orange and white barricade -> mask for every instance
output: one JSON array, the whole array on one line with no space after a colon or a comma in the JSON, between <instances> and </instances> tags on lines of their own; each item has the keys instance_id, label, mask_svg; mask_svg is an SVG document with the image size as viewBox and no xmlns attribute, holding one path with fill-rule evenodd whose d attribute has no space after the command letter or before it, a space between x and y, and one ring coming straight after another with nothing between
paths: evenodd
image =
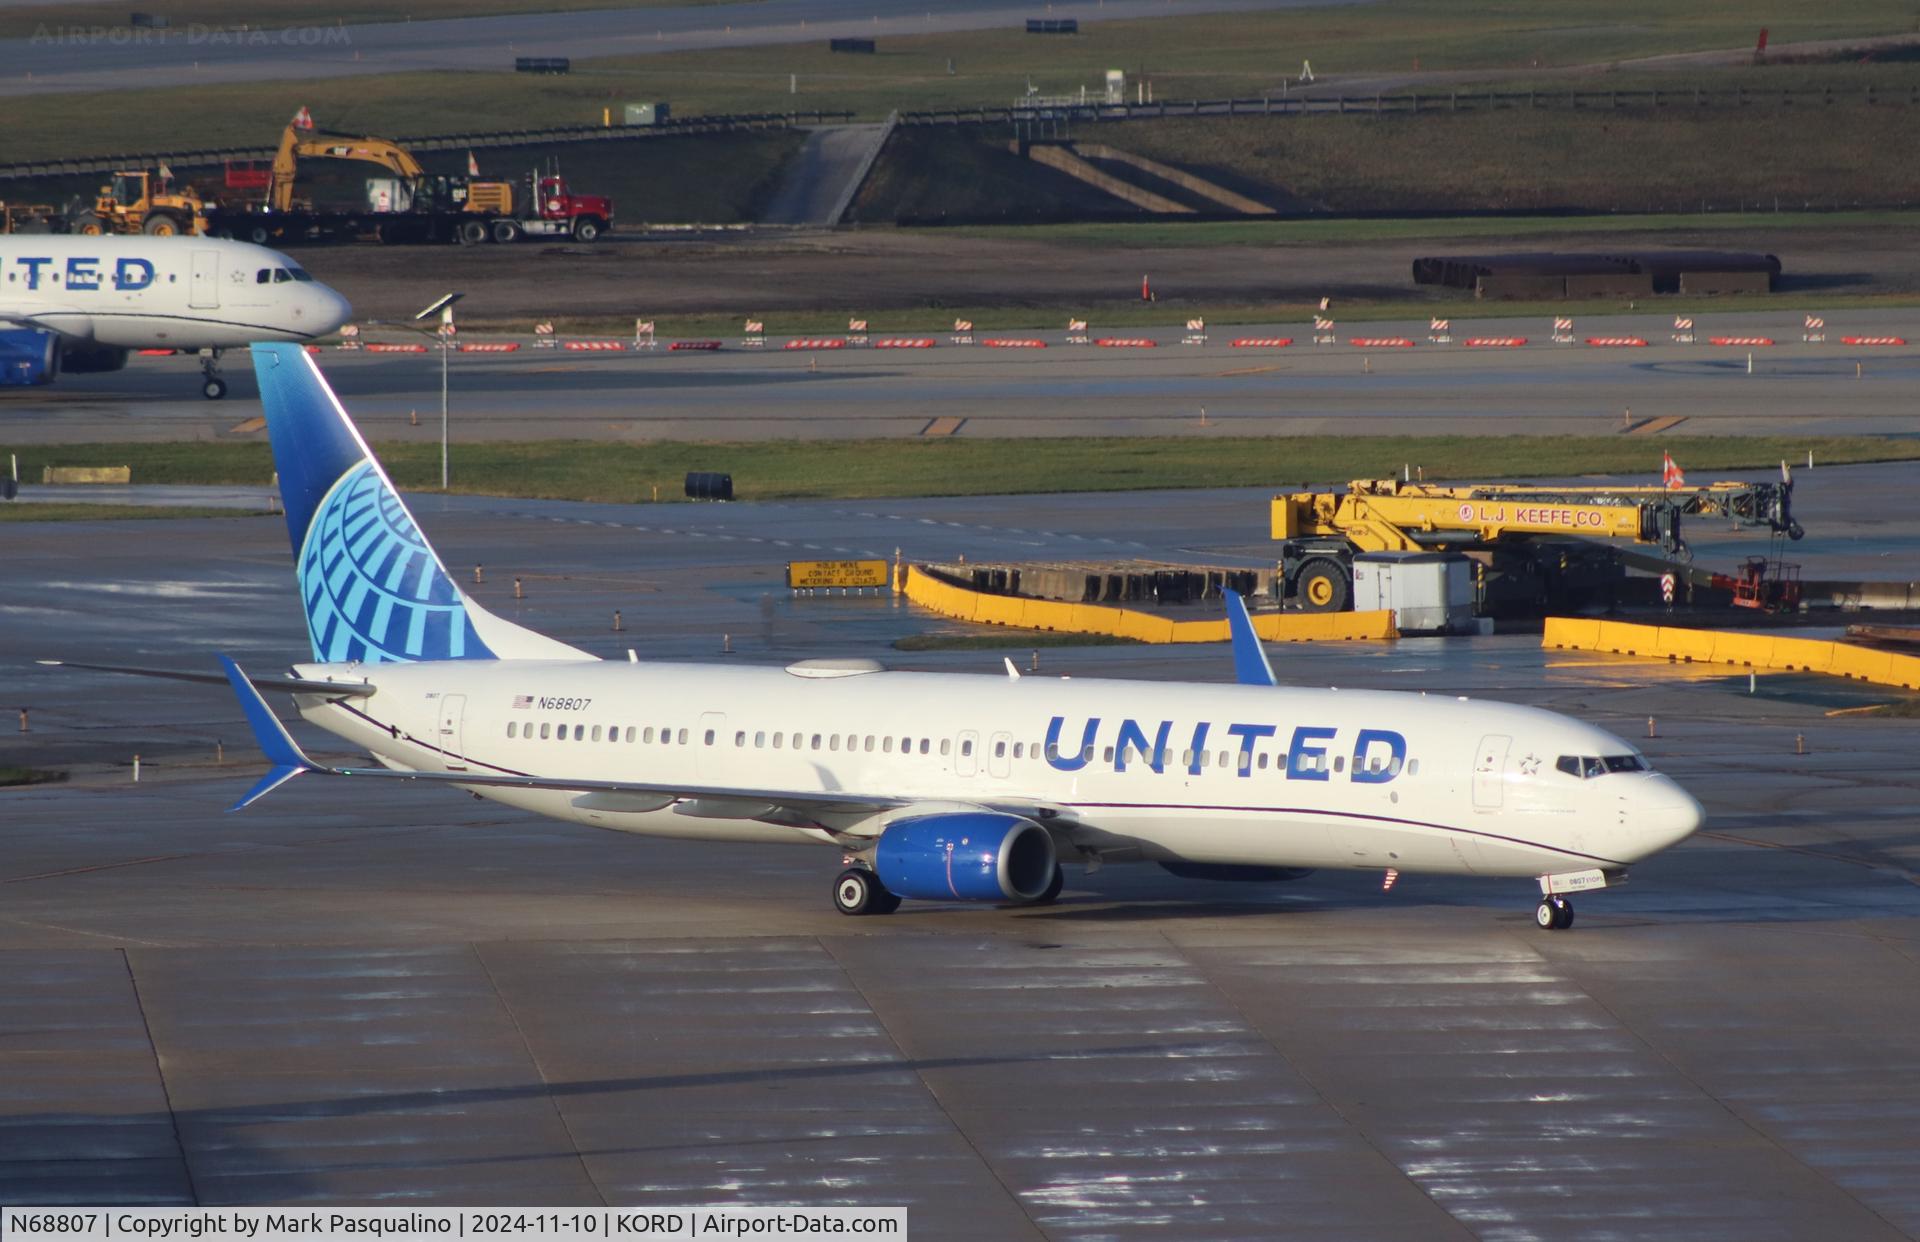
<instances>
[{"instance_id":1,"label":"orange and white barricade","mask_svg":"<svg viewBox=\"0 0 1920 1242\"><path fill-rule=\"evenodd\" d=\"M1205 345L1208 341L1208 337L1204 318L1194 318L1186 321L1186 331L1182 341L1182 345Z\"/></svg>"},{"instance_id":2,"label":"orange and white barricade","mask_svg":"<svg viewBox=\"0 0 1920 1242\"><path fill-rule=\"evenodd\" d=\"M1450 320L1445 318L1430 318L1429 341L1434 344L1451 343L1453 339L1450 334Z\"/></svg>"},{"instance_id":3,"label":"orange and white barricade","mask_svg":"<svg viewBox=\"0 0 1920 1242\"><path fill-rule=\"evenodd\" d=\"M744 322L743 337L741 344L741 348L759 349L764 347L765 339L765 330L763 321L749 319Z\"/></svg>"},{"instance_id":4,"label":"orange and white barricade","mask_svg":"<svg viewBox=\"0 0 1920 1242\"><path fill-rule=\"evenodd\" d=\"M634 350L653 350L657 348L655 321L637 319L635 325L635 331L633 346Z\"/></svg>"},{"instance_id":5,"label":"orange and white barricade","mask_svg":"<svg viewBox=\"0 0 1920 1242\"><path fill-rule=\"evenodd\" d=\"M1692 344L1696 341L1693 318L1688 317L1676 316L1673 321L1672 338L1673 343L1680 344Z\"/></svg>"},{"instance_id":6,"label":"orange and white barricade","mask_svg":"<svg viewBox=\"0 0 1920 1242\"><path fill-rule=\"evenodd\" d=\"M847 343L856 346L864 346L868 344L868 320L850 318L848 324L848 332Z\"/></svg>"},{"instance_id":7,"label":"orange and white barricade","mask_svg":"<svg viewBox=\"0 0 1920 1242\"><path fill-rule=\"evenodd\" d=\"M1803 334L1803 343L1826 343L1825 323L1824 317L1809 314L1804 317Z\"/></svg>"},{"instance_id":8,"label":"orange and white barricade","mask_svg":"<svg viewBox=\"0 0 1920 1242\"><path fill-rule=\"evenodd\" d=\"M1086 345L1090 343L1088 335L1088 324L1086 320L1074 319L1070 318L1067 324L1067 335L1064 343L1078 345Z\"/></svg>"},{"instance_id":9,"label":"orange and white barricade","mask_svg":"<svg viewBox=\"0 0 1920 1242\"><path fill-rule=\"evenodd\" d=\"M1571 344L1575 343L1574 328L1574 320L1570 317L1556 317L1553 321L1553 330L1551 339L1556 343L1563 344Z\"/></svg>"},{"instance_id":10,"label":"orange and white barricade","mask_svg":"<svg viewBox=\"0 0 1920 1242\"><path fill-rule=\"evenodd\" d=\"M341 340L337 348L341 350L360 350L362 346L359 326L355 324L348 324L341 327L339 333Z\"/></svg>"},{"instance_id":11,"label":"orange and white barricade","mask_svg":"<svg viewBox=\"0 0 1920 1242\"><path fill-rule=\"evenodd\" d=\"M1335 332L1335 321L1330 317L1315 315L1313 325L1313 341L1316 346L1325 345L1332 345L1338 342Z\"/></svg>"},{"instance_id":12,"label":"orange and white barricade","mask_svg":"<svg viewBox=\"0 0 1920 1242\"><path fill-rule=\"evenodd\" d=\"M591 352L595 353L614 352L624 352L628 347L625 341L617 340L592 339L588 340L565 340L561 347L568 352Z\"/></svg>"},{"instance_id":13,"label":"orange and white barricade","mask_svg":"<svg viewBox=\"0 0 1920 1242\"><path fill-rule=\"evenodd\" d=\"M953 345L971 345L974 341L973 335L974 327L972 320L955 319L953 326L953 330L950 340Z\"/></svg>"},{"instance_id":14,"label":"orange and white barricade","mask_svg":"<svg viewBox=\"0 0 1920 1242\"><path fill-rule=\"evenodd\" d=\"M555 349L557 345L554 328L551 322L536 323L533 330L535 338L532 348L539 349Z\"/></svg>"}]
</instances>

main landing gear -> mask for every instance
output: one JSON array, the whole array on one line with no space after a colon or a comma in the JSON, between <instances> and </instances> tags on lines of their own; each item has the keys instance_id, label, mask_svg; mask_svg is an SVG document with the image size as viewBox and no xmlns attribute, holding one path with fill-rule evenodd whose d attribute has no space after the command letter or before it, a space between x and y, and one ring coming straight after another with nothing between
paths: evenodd
<instances>
[{"instance_id":1,"label":"main landing gear","mask_svg":"<svg viewBox=\"0 0 1920 1242\"><path fill-rule=\"evenodd\" d=\"M898 909L902 899L889 891L873 871L860 867L849 867L837 877L833 891L834 904L841 914L852 916L875 914L889 914Z\"/></svg>"},{"instance_id":2,"label":"main landing gear","mask_svg":"<svg viewBox=\"0 0 1920 1242\"><path fill-rule=\"evenodd\" d=\"M204 398L211 400L223 399L229 389L226 381L219 375L221 350L212 349L200 351Z\"/></svg>"},{"instance_id":3,"label":"main landing gear","mask_svg":"<svg viewBox=\"0 0 1920 1242\"><path fill-rule=\"evenodd\" d=\"M902 898L889 890L875 872L863 866L850 866L841 872L834 883L833 896L835 906L843 915L854 916L891 914L899 908ZM1047 905L1057 900L1064 886L1064 870L1056 863L1048 886L1027 905Z\"/></svg>"},{"instance_id":4,"label":"main landing gear","mask_svg":"<svg viewBox=\"0 0 1920 1242\"><path fill-rule=\"evenodd\" d=\"M1536 925L1543 930L1566 930L1573 925L1575 913L1570 901L1561 895L1543 896L1536 908L1535 917Z\"/></svg>"}]
</instances>

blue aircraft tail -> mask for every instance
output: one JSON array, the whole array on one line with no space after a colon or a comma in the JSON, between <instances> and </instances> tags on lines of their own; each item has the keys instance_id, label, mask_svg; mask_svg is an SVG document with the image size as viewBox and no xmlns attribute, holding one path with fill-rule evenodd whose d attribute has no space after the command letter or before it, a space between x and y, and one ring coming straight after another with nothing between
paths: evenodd
<instances>
[{"instance_id":1,"label":"blue aircraft tail","mask_svg":"<svg viewBox=\"0 0 1920 1242\"><path fill-rule=\"evenodd\" d=\"M592 658L587 654L494 617L464 596L420 531L399 494L306 351L297 344L253 344L251 348L286 515L314 658L319 662L380 662L500 658Z\"/></svg>"}]
</instances>

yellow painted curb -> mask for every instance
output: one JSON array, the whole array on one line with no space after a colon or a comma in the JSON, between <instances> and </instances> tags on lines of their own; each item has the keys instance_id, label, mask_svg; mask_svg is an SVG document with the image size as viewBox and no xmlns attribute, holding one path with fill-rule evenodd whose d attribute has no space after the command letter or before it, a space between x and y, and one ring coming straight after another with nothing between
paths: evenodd
<instances>
[{"instance_id":1,"label":"yellow painted curb","mask_svg":"<svg viewBox=\"0 0 1920 1242\"><path fill-rule=\"evenodd\" d=\"M945 580L911 564L903 569L901 591L909 600L943 616L970 622L1040 630L1110 635L1151 643L1226 642L1231 637L1226 619L1185 621L1136 610L980 593ZM1391 611L1312 614L1262 614L1252 618L1255 631L1266 642L1397 639Z\"/></svg>"},{"instance_id":2,"label":"yellow painted curb","mask_svg":"<svg viewBox=\"0 0 1920 1242\"><path fill-rule=\"evenodd\" d=\"M1656 658L1683 663L1711 663L1758 670L1815 672L1910 689L1920 689L1920 657L1897 654L1834 641L1805 639L1773 634L1692 629L1573 618L1547 618L1541 645L1546 648L1589 651Z\"/></svg>"}]
</instances>

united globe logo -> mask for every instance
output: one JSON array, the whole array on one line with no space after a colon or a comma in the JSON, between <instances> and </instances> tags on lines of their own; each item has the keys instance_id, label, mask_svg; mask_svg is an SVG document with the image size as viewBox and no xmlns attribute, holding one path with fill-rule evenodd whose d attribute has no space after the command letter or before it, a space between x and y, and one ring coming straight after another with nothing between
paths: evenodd
<instances>
[{"instance_id":1,"label":"united globe logo","mask_svg":"<svg viewBox=\"0 0 1920 1242\"><path fill-rule=\"evenodd\" d=\"M298 571L315 659L324 661L376 663L487 657L489 653L474 631L458 591L445 574L396 495L367 460L342 475L318 507L307 533Z\"/></svg>"}]
</instances>

